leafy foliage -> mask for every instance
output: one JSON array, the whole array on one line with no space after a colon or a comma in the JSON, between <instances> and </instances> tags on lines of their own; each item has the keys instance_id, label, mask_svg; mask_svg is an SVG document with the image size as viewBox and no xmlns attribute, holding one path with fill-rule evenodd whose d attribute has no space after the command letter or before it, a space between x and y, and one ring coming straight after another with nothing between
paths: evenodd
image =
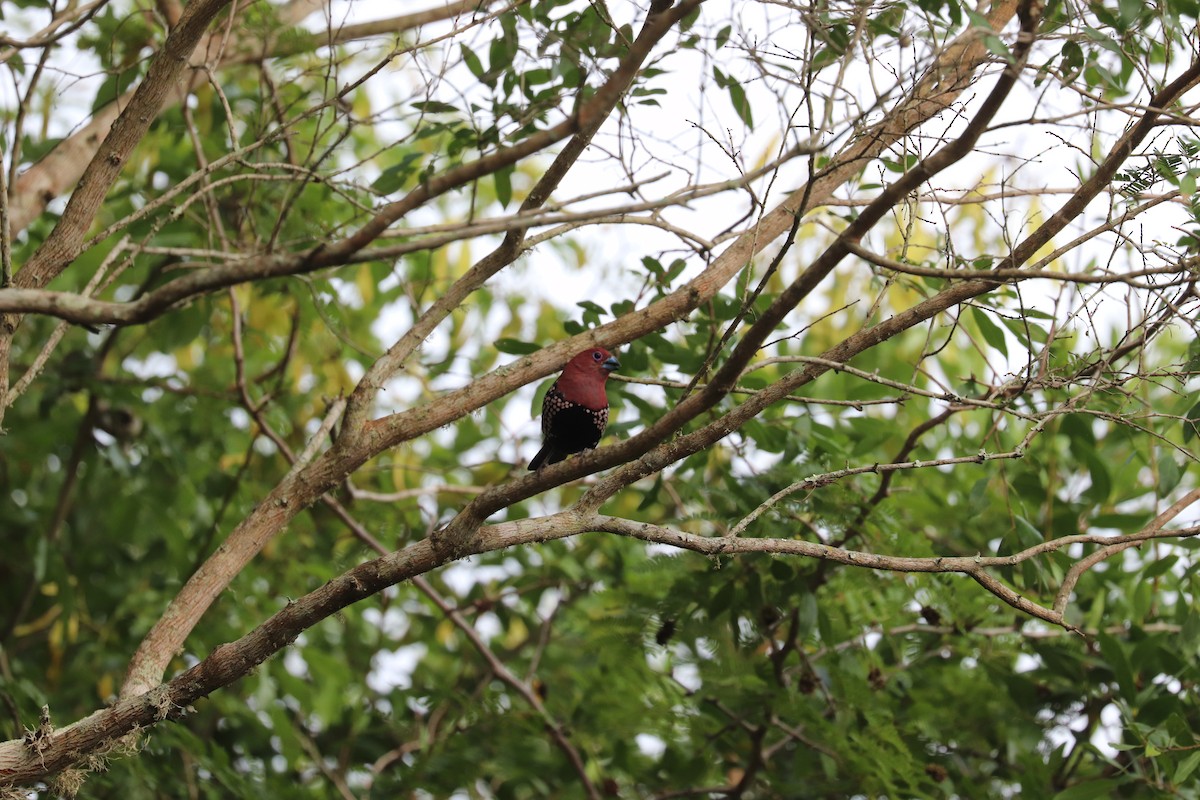
<instances>
[{"instance_id":1,"label":"leafy foliage","mask_svg":"<svg viewBox=\"0 0 1200 800\"><path fill-rule=\"evenodd\" d=\"M89 239L48 288L132 304L188 277L251 264L237 281L190 295L137 324L89 329L8 305L12 345L0 464L0 733L19 743L47 706L57 727L104 707L120 694L131 659L192 575L203 574L299 461L355 433L321 424L408 335L421 341L370 397L372 419L445 408L484 377L524 368L567 335L624 344L607 444L629 441L715 385L715 401L622 462L664 458L604 499L602 516L642 526L643 540L604 527L480 551L337 611L262 666L140 738L93 754L87 796L124 798L264 796L359 797L927 797L1196 795L1200 624L1191 612L1198 564L1192 516L1163 513L1195 502L1197 141L1186 129L1149 136L1106 175L1114 141L1152 110L1147 100L1195 61L1195 3L1048 5L1027 63L1000 7L986 18L956 2L747 6L744 18L707 6L684 15L641 64L568 180L547 199L542 184L574 142L506 156L586 114L635 52L645 19L632 8L552 0L509 6L485 3L417 29L400 16L385 43L351 26L306 32L286 4L238 11L245 30L151 123L87 226ZM384 449L316 493L219 592L165 672L176 675L378 552L420 547L464 518L477 497L523 480L544 381L535 381ZM146 78L168 30L137 4L109 2L63 39L9 41L3 62L25 93L3 114L11 175L31 174L85 115L104 109ZM878 199L956 137L984 100L989 54L1024 70L1015 95L963 164L900 198L867 237L844 236ZM542 521L575 508L621 467L504 503L479 531ZM96 67L59 105L30 67L40 53L57 66L72 47ZM50 205L10 238L17 280L70 210ZM837 248L854 255L789 306L743 364L738 346ZM1020 264L1007 261L1097 174L1108 188ZM314 264L408 201L414 205L333 264ZM620 340L650 308L683 297L671 323ZM781 207L796 225L778 254L758 234ZM46 23L32 3L2 2L3 15L35 31ZM726 257L732 278L703 298L695 277ZM736 425L735 414L808 369L812 374ZM887 128L914 97L944 113ZM1166 527L1180 531L1110 551L1112 538ZM988 286L921 317L917 311L980 279ZM889 142L872 156L852 155L870 131ZM978 55L952 49L985 25ZM45 775L39 789L70 793L68 777ZM1172 98L1168 129L1196 111ZM460 297L428 330L419 327L447 297ZM728 421L720 436L690 451L685 444ZM992 558L985 573L940 564ZM954 82L978 87L978 99L947 95ZM729 543L697 555L688 542Z\"/></svg>"}]
</instances>

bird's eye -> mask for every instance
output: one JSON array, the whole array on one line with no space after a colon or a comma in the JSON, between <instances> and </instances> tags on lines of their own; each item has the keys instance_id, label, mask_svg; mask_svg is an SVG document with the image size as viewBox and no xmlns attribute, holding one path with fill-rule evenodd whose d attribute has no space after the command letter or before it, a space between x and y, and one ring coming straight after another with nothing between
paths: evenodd
<instances>
[{"instance_id":1,"label":"bird's eye","mask_svg":"<svg viewBox=\"0 0 1200 800\"><path fill-rule=\"evenodd\" d=\"M602 360L602 355L600 351L596 350L597 351L593 351L592 356L594 360L598 361Z\"/></svg>"}]
</instances>

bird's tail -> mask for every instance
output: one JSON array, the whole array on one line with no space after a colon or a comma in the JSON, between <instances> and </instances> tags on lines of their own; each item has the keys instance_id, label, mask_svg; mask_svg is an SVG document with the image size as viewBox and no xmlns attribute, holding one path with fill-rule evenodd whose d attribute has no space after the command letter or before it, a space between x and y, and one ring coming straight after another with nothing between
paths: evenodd
<instances>
[{"instance_id":1,"label":"bird's tail","mask_svg":"<svg viewBox=\"0 0 1200 800\"><path fill-rule=\"evenodd\" d=\"M528 470L535 471L546 465L555 463L563 458L561 456L555 457L557 454L550 443L545 443L528 465Z\"/></svg>"}]
</instances>

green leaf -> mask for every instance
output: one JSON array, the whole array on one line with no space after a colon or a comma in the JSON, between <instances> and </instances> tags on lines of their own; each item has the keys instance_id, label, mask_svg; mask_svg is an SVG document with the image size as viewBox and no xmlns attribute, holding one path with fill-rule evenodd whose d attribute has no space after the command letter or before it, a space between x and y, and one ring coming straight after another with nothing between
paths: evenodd
<instances>
[{"instance_id":1,"label":"green leaf","mask_svg":"<svg viewBox=\"0 0 1200 800\"><path fill-rule=\"evenodd\" d=\"M1185 444L1200 433L1200 403L1196 403L1188 412L1182 425L1183 429L1183 441Z\"/></svg>"},{"instance_id":2,"label":"green leaf","mask_svg":"<svg viewBox=\"0 0 1200 800\"><path fill-rule=\"evenodd\" d=\"M991 32L992 28L987 18L983 15L968 7L963 8L973 27L982 34L983 43L990 52L1011 62L1013 58L1011 51L1004 41Z\"/></svg>"},{"instance_id":3,"label":"green leaf","mask_svg":"<svg viewBox=\"0 0 1200 800\"><path fill-rule=\"evenodd\" d=\"M426 113L456 113L460 110L455 106L444 102L433 100L413 102L411 105L415 108Z\"/></svg>"},{"instance_id":4,"label":"green leaf","mask_svg":"<svg viewBox=\"0 0 1200 800\"><path fill-rule=\"evenodd\" d=\"M1023 516L1018 515L1015 519L1014 531L1017 535L1018 542L1021 549L1027 549L1041 544L1045 539L1043 533L1027 519Z\"/></svg>"},{"instance_id":5,"label":"green leaf","mask_svg":"<svg viewBox=\"0 0 1200 800\"><path fill-rule=\"evenodd\" d=\"M1124 781L1120 779L1100 779L1078 783L1054 795L1053 800L1091 800L1092 798L1111 797L1113 790L1122 785Z\"/></svg>"},{"instance_id":6,"label":"green leaf","mask_svg":"<svg viewBox=\"0 0 1200 800\"><path fill-rule=\"evenodd\" d=\"M1180 176L1179 181L1179 188L1181 193L1185 196L1192 197L1197 194L1197 170L1190 170Z\"/></svg>"},{"instance_id":7,"label":"green leaf","mask_svg":"<svg viewBox=\"0 0 1200 800\"><path fill-rule=\"evenodd\" d=\"M1181 480L1183 475L1182 468L1172 453L1165 453L1157 460L1158 474L1157 490L1161 495L1165 495L1174 490Z\"/></svg>"},{"instance_id":8,"label":"green leaf","mask_svg":"<svg viewBox=\"0 0 1200 800\"><path fill-rule=\"evenodd\" d=\"M881 158L880 161L888 171L902 174L910 170L920 161L920 157L915 154L906 154L900 160L889 158Z\"/></svg>"},{"instance_id":9,"label":"green leaf","mask_svg":"<svg viewBox=\"0 0 1200 800\"><path fill-rule=\"evenodd\" d=\"M650 489L643 491L641 499L637 509L639 512L648 510L656 503L663 486L664 481L661 475L659 475Z\"/></svg>"},{"instance_id":10,"label":"green leaf","mask_svg":"<svg viewBox=\"0 0 1200 800\"><path fill-rule=\"evenodd\" d=\"M1142 574L1144 579L1151 580L1169 572L1174 565L1178 562L1179 556L1171 554L1161 557L1150 562L1144 570Z\"/></svg>"},{"instance_id":11,"label":"green leaf","mask_svg":"<svg viewBox=\"0 0 1200 800\"><path fill-rule=\"evenodd\" d=\"M736 82L731 82L727 88L730 95L730 99L735 111L744 123L749 127L753 127L754 123L751 108L741 84Z\"/></svg>"},{"instance_id":12,"label":"green leaf","mask_svg":"<svg viewBox=\"0 0 1200 800\"><path fill-rule=\"evenodd\" d=\"M92 111L94 112L112 103L123 93L129 90L136 81L140 73L139 67L135 66L116 72L110 73L102 83L93 102Z\"/></svg>"},{"instance_id":13,"label":"green leaf","mask_svg":"<svg viewBox=\"0 0 1200 800\"><path fill-rule=\"evenodd\" d=\"M463 60L471 74L477 79L482 80L484 76L485 71L481 61L474 51L462 43L460 50Z\"/></svg>"},{"instance_id":14,"label":"green leaf","mask_svg":"<svg viewBox=\"0 0 1200 800\"><path fill-rule=\"evenodd\" d=\"M1113 489L1113 484L1110 472L1104 460L1098 457L1093 449L1086 449L1081 452L1080 457L1086 466L1091 479L1091 484L1085 493L1085 497L1091 502L1097 504L1105 504L1111 496Z\"/></svg>"},{"instance_id":15,"label":"green leaf","mask_svg":"<svg viewBox=\"0 0 1200 800\"><path fill-rule=\"evenodd\" d=\"M420 152L409 152L402 157L399 162L383 170L380 175L372 184L372 189L382 194L389 194L402 188L407 182L410 176L417 172L420 166L420 162L425 154Z\"/></svg>"},{"instance_id":16,"label":"green leaf","mask_svg":"<svg viewBox=\"0 0 1200 800\"><path fill-rule=\"evenodd\" d=\"M708 611L709 616L715 619L728 611L733 603L735 595L735 586L733 581L726 580L709 600Z\"/></svg>"},{"instance_id":17,"label":"green leaf","mask_svg":"<svg viewBox=\"0 0 1200 800\"><path fill-rule=\"evenodd\" d=\"M498 351L509 354L518 355L526 355L534 353L541 349L539 345L510 338L500 338L495 341L495 347Z\"/></svg>"},{"instance_id":18,"label":"green leaf","mask_svg":"<svg viewBox=\"0 0 1200 800\"><path fill-rule=\"evenodd\" d=\"M1137 689L1132 670L1125 650L1122 644L1112 636L1100 630L1097 634L1097 641L1100 646L1101 652L1113 672L1121 691L1121 695L1127 702L1133 702L1137 695Z\"/></svg>"},{"instance_id":19,"label":"green leaf","mask_svg":"<svg viewBox=\"0 0 1200 800\"><path fill-rule=\"evenodd\" d=\"M1035 351L1039 349L1036 345L1045 343L1048 339L1049 334L1046 328L1040 325L1034 324L1029 321L1034 315L1026 314L1022 318L1016 319L1001 318L1002 323L1021 343L1028 350Z\"/></svg>"},{"instance_id":20,"label":"green leaf","mask_svg":"<svg viewBox=\"0 0 1200 800\"><path fill-rule=\"evenodd\" d=\"M599 316L605 316L608 312L604 307L590 300L585 300L577 303L576 305L584 310L589 311Z\"/></svg>"},{"instance_id":21,"label":"green leaf","mask_svg":"<svg viewBox=\"0 0 1200 800\"><path fill-rule=\"evenodd\" d=\"M504 75L511 78L515 77L512 71L512 62L516 52L516 43L515 36L506 31L503 35L498 37L492 41L489 47L489 67L488 74L495 75Z\"/></svg>"},{"instance_id":22,"label":"green leaf","mask_svg":"<svg viewBox=\"0 0 1200 800\"><path fill-rule=\"evenodd\" d=\"M1142 15L1144 10L1143 0L1118 0L1119 18L1119 24L1123 29L1132 28Z\"/></svg>"},{"instance_id":23,"label":"green leaf","mask_svg":"<svg viewBox=\"0 0 1200 800\"><path fill-rule=\"evenodd\" d=\"M992 321L989 315L980 308L971 306L972 317L979 328L981 334L988 345L1000 352L1004 356L1008 356L1006 337L1003 330Z\"/></svg>"},{"instance_id":24,"label":"green leaf","mask_svg":"<svg viewBox=\"0 0 1200 800\"><path fill-rule=\"evenodd\" d=\"M1190 777L1200 765L1200 749L1189 754L1177 767L1173 776L1173 782L1178 786L1185 785Z\"/></svg>"},{"instance_id":25,"label":"green leaf","mask_svg":"<svg viewBox=\"0 0 1200 800\"><path fill-rule=\"evenodd\" d=\"M511 177L515 168L513 165L508 165L498 169L492 174L497 200L503 208L507 208L512 199L512 190Z\"/></svg>"},{"instance_id":26,"label":"green leaf","mask_svg":"<svg viewBox=\"0 0 1200 800\"><path fill-rule=\"evenodd\" d=\"M716 49L722 48L728 41L730 37L732 29L731 25L725 25L719 30L714 39L714 45Z\"/></svg>"},{"instance_id":27,"label":"green leaf","mask_svg":"<svg viewBox=\"0 0 1200 800\"><path fill-rule=\"evenodd\" d=\"M1103 513L1092 517L1091 524L1093 528L1103 529L1110 528L1126 533L1132 533L1142 528L1148 520L1148 515L1139 513L1124 514L1118 513Z\"/></svg>"},{"instance_id":28,"label":"green leaf","mask_svg":"<svg viewBox=\"0 0 1200 800\"><path fill-rule=\"evenodd\" d=\"M714 77L718 86L726 89L735 112L748 127L753 127L753 118L751 109L742 86L737 80L725 74L718 68L713 66Z\"/></svg>"}]
</instances>

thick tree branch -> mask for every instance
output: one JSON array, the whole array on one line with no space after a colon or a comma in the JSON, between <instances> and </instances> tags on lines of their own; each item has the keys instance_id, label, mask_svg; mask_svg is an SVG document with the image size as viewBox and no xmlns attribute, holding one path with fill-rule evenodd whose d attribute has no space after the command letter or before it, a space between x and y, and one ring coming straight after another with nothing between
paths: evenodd
<instances>
[{"instance_id":1,"label":"thick tree branch","mask_svg":"<svg viewBox=\"0 0 1200 800\"><path fill-rule=\"evenodd\" d=\"M172 601L160 622L151 629L133 656L122 694L138 694L157 683L170 659L209 605L239 572L290 519L388 445L361 423L361 410L343 424L335 447L309 467L289 474L230 535L221 547L200 567ZM360 228L358 232L327 249L318 248L309 255L308 263L315 268L337 253L347 254L367 243L393 221L430 198L495 169L500 163L513 163L539 148L552 132L542 132L510 148L506 148L429 180L403 199L384 207L372 221ZM699 4L699 0L688 0L669 11L652 14L645 27L650 32L640 41L638 52L569 120L551 129L556 140L575 130L591 130L613 108L647 52L675 22ZM361 404L374 397L374 393L356 392L351 398ZM431 407L461 413L461 409L438 402ZM289 263L297 257L290 256L272 263ZM187 276L174 283L185 282L196 276Z\"/></svg>"},{"instance_id":2,"label":"thick tree branch","mask_svg":"<svg viewBox=\"0 0 1200 800\"><path fill-rule=\"evenodd\" d=\"M657 211L736 188L761 176L765 170L778 168L778 161L741 179L706 186L657 200L623 205L594 211L533 213L531 200L525 201L531 207L512 216L404 230L405 242L366 248L344 259L344 265L389 260L406 254L437 249L451 243L496 233L506 233L505 242L464 275L444 296L467 296L466 286L477 286L528 249L529 243L523 235L529 228L577 223L600 224L647 224L670 230L672 226L656 218L631 218L638 211ZM80 325L131 325L147 322L196 297L246 282L303 273L261 267L261 258L251 257L229 261L221 275L211 280L190 282L186 287L173 281L130 302L95 300L82 293L36 289L0 291L0 312L33 313L56 317ZM283 134L277 133L212 161L205 170L197 172L133 214L92 237L89 243L96 243L161 207L173 205L175 215L197 197L193 195L181 203L180 196L214 171L240 159ZM571 145L583 140L581 133L554 160L572 163L578 154ZM444 319L445 300L437 302L421 319ZM391 348L400 354L402 344L414 338L411 331ZM212 184L251 179L244 176L232 176ZM183 255L183 250L151 250L146 251ZM194 249L185 252L195 257Z\"/></svg>"},{"instance_id":3,"label":"thick tree branch","mask_svg":"<svg viewBox=\"0 0 1200 800\"><path fill-rule=\"evenodd\" d=\"M830 247L758 316L704 389L684 399L642 432L614 448L605 448L592 455L565 461L496 487L478 496L441 532L442 546L457 550L459 537L470 536L470 531L497 510L563 482L609 466L625 465L588 492L583 501L585 509L594 509L618 489L666 465L662 454L675 452L671 462L685 453L676 446L687 438L707 446L728 434L765 407L755 400L770 396L770 403L779 400L778 387L787 386L784 396L799 385L783 380L744 403L739 409L753 412L736 420L732 412L706 428L704 437L690 436L655 448L654 453L634 462L691 420L713 407L735 387L737 380L780 321L850 253L847 243L859 241L902 198L933 176L965 156L985 130L1015 84L1033 39L1031 29L1018 41L1013 64L1007 68L961 136L917 164L867 206ZM598 344L613 344L602 326L593 333ZM828 368L799 371L807 382ZM861 350L884 340L861 339ZM613 323L613 327L639 318L635 314ZM560 343L536 354L534 358L567 343ZM831 358L827 352L826 359L845 362L848 358ZM698 305L700 298L693 294L689 299ZM726 259L736 244L718 260ZM999 284L988 281L989 288ZM668 298L655 304L660 307Z\"/></svg>"},{"instance_id":4,"label":"thick tree branch","mask_svg":"<svg viewBox=\"0 0 1200 800\"><path fill-rule=\"evenodd\" d=\"M738 271L749 256L763 248L792 224L797 211L784 202L754 233L738 240L695 281L660 303L592 333L563 342L486 376L468 389L452 393L435 404L367 424L353 447L340 445L304 469L291 474L256 508L218 552L245 563L297 513L372 455L397 442L422 434L527 382L550 373L587 341L624 342L681 316L712 295ZM194 620L219 589L215 587L192 596L187 603L173 605L160 626L164 631L174 629L166 640L182 641ZM865 145L860 141L847 157L834 162L848 174L858 169L867 153L879 153L908 127L880 127ZM127 683L127 690L151 687L167 661L174 649L153 648L157 657L137 663ZM546 475L543 488L573 476L565 473L591 471L599 466L597 454L555 466L564 474ZM791 197L809 196L816 203L842 180L835 169L820 176L816 184ZM544 523L521 526L531 542L565 535ZM962 59L963 52L950 49L944 68L976 68L982 59ZM925 118L946 106L919 96L905 109L927 111ZM384 227L405 201L385 208L375 227ZM339 252L310 253L312 260L336 258ZM193 578L201 583L206 579L204 566ZM341 250L352 251L357 241L342 245ZM943 90L938 100L948 102L951 95ZM974 42L979 37L973 31L968 37Z\"/></svg>"},{"instance_id":5,"label":"thick tree branch","mask_svg":"<svg viewBox=\"0 0 1200 800\"><path fill-rule=\"evenodd\" d=\"M50 734L35 753L18 741L0 742L0 786L21 786L43 779L132 732L185 715L192 703L244 677L306 630L341 609L397 583L424 574L454 559L438 554L429 539L410 544L402 550L359 565L285 607L245 636L216 648L198 664L166 682L136 696L122 698L117 703ZM1200 535L1200 526L1164 531L1157 520L1138 533L1122 536L1075 535L1055 538L1004 557L900 557L850 550L797 539L711 538L609 516L581 514L571 510L550 516L486 526L459 557L572 536L587 531L608 532L698 553L709 557L764 553L814 558L862 568L913 573L960 573L970 576L1022 610L1071 630L1060 614L1040 607L994 580L985 570L1010 567L1078 543L1105 547Z\"/></svg>"},{"instance_id":6,"label":"thick tree branch","mask_svg":"<svg viewBox=\"0 0 1200 800\"><path fill-rule=\"evenodd\" d=\"M74 187L121 110L128 105L135 92L130 91L97 110L89 121L57 145L44 157L21 174L14 183L15 195L12 212L13 232L23 231L55 199ZM494 4L495 0L455 0L442 7L403 15L358 26L346 26L319 37L322 42L341 44L386 32L399 33L436 21L471 12ZM249 54L251 46L238 37L228 45L215 69L285 55L290 51L284 42L270 42L278 48L266 47L260 39L253 42L253 55ZM283 25L295 25L325 3L318 0L288 3L278 9ZM180 102L186 93L177 91L168 101L172 104ZM202 41L197 50L207 50Z\"/></svg>"},{"instance_id":7,"label":"thick tree branch","mask_svg":"<svg viewBox=\"0 0 1200 800\"><path fill-rule=\"evenodd\" d=\"M169 94L181 78L189 57L212 21L228 4L230 0L193 0L152 60L146 77L117 117L76 185L62 217L31 259L13 277L13 283L20 288L42 287L55 277L78 255L86 233L109 190L133 149L144 136ZM12 337L20 319L17 315L0 313L0 423L8 405L9 359Z\"/></svg>"},{"instance_id":8,"label":"thick tree branch","mask_svg":"<svg viewBox=\"0 0 1200 800\"><path fill-rule=\"evenodd\" d=\"M608 119L620 98L626 93L654 47L677 22L700 5L701 0L686 0L668 11L652 11L617 69L596 96L579 115L579 129L542 175L521 204L520 214L528 214L544 205L563 178L583 153L604 121ZM353 430L360 430L366 422L378 391L449 314L472 293L503 268L513 263L521 251L528 224L509 229L502 243L459 278L368 371L350 396L347 413L347 426Z\"/></svg>"},{"instance_id":9,"label":"thick tree branch","mask_svg":"<svg viewBox=\"0 0 1200 800\"><path fill-rule=\"evenodd\" d=\"M187 5L181 18L151 62L147 75L116 119L77 183L60 220L47 239L16 275L17 285L24 288L44 286L64 269L78 254L86 233L107 193L135 147L142 139L175 86L182 78L190 56L212 21L229 4L230 0L195 0Z\"/></svg>"}]
</instances>

